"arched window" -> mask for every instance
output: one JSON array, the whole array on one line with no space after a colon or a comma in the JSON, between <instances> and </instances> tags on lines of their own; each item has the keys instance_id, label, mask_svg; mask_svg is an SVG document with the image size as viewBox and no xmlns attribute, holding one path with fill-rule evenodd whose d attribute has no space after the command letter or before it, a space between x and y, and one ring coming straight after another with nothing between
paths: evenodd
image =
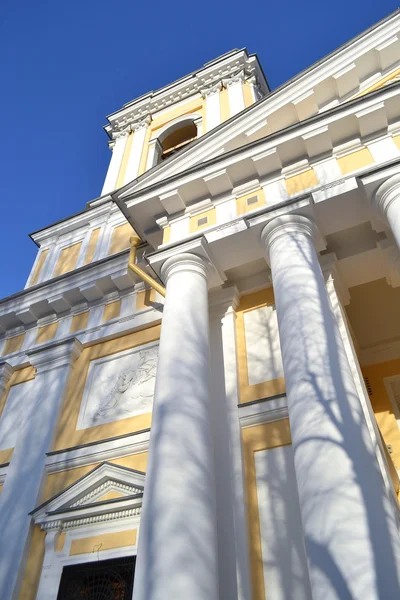
<instances>
[{"instance_id":1,"label":"arched window","mask_svg":"<svg viewBox=\"0 0 400 600\"><path fill-rule=\"evenodd\" d=\"M157 133L149 142L149 147L146 168L148 170L160 162L168 158L185 147L188 144L199 137L202 133L202 117L197 113L193 113L189 115L184 115L165 125L162 129L157 131Z\"/></svg>"},{"instance_id":2,"label":"arched window","mask_svg":"<svg viewBox=\"0 0 400 600\"><path fill-rule=\"evenodd\" d=\"M161 142L161 160L164 160L178 151L192 141L197 138L197 125L192 121L189 123L183 123L181 127L167 134L167 135Z\"/></svg>"}]
</instances>

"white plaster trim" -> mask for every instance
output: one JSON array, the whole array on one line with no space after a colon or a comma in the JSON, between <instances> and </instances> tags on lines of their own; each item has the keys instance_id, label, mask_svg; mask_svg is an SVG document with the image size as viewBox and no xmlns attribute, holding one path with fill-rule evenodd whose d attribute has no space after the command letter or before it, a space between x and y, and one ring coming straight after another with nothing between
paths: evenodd
<instances>
[{"instance_id":1,"label":"white plaster trim","mask_svg":"<svg viewBox=\"0 0 400 600\"><path fill-rule=\"evenodd\" d=\"M276 421L288 418L287 398L285 397L274 398L263 400L251 404L239 405L238 407L240 424L242 428L250 427L262 424Z\"/></svg>"}]
</instances>

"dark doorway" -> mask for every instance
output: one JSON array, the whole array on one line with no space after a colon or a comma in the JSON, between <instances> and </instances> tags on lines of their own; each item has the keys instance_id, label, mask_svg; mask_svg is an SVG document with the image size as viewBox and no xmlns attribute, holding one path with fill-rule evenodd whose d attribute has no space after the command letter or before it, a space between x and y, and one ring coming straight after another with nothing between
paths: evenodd
<instances>
[{"instance_id":1,"label":"dark doorway","mask_svg":"<svg viewBox=\"0 0 400 600\"><path fill-rule=\"evenodd\" d=\"M131 600L132 596L136 556L92 562L76 565L66 566L63 569L57 600Z\"/></svg>"}]
</instances>

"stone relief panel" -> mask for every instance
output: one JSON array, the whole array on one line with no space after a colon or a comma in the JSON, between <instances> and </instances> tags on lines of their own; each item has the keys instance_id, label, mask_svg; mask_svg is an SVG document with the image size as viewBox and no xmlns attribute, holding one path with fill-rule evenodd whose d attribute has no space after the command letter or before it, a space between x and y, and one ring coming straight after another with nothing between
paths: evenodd
<instances>
[{"instance_id":1,"label":"stone relief panel","mask_svg":"<svg viewBox=\"0 0 400 600\"><path fill-rule=\"evenodd\" d=\"M78 430L146 413L151 412L153 400L158 357L158 342L156 342L121 352L99 359L93 360L90 365L87 378L77 425Z\"/></svg>"}]
</instances>

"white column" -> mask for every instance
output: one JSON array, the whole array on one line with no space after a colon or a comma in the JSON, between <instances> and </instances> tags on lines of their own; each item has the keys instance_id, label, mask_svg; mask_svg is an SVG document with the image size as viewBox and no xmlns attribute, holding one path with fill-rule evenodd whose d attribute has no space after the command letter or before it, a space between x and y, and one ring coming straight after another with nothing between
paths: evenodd
<instances>
[{"instance_id":1,"label":"white column","mask_svg":"<svg viewBox=\"0 0 400 600\"><path fill-rule=\"evenodd\" d=\"M206 130L205 132L203 127L202 133L207 132L219 125L221 122L220 97L220 93L222 85L220 82L218 84L202 91L202 95L205 100Z\"/></svg>"},{"instance_id":2,"label":"white column","mask_svg":"<svg viewBox=\"0 0 400 600\"><path fill-rule=\"evenodd\" d=\"M262 235L271 266L278 320L294 454L296 475L313 600L373 600L400 597L400 540L392 507L384 485L343 344L327 293L314 245L315 224L304 216L286 215L270 222L264 229Z\"/></svg>"},{"instance_id":3,"label":"white column","mask_svg":"<svg viewBox=\"0 0 400 600\"><path fill-rule=\"evenodd\" d=\"M139 172L140 163L144 147L144 143L147 131L147 127L150 120L148 119L132 125L133 133L133 139L124 179L124 184L130 182L138 176Z\"/></svg>"},{"instance_id":4,"label":"white column","mask_svg":"<svg viewBox=\"0 0 400 600\"><path fill-rule=\"evenodd\" d=\"M388 178L381 186L380 186L374 195L372 203L378 211L383 220L389 224L397 245L400 250L400 174Z\"/></svg>"},{"instance_id":5,"label":"white column","mask_svg":"<svg viewBox=\"0 0 400 600\"><path fill-rule=\"evenodd\" d=\"M211 351L210 392L212 400L212 419L214 439L218 544L219 600L250 600L251 596L250 569L246 502L241 433L238 410L239 397L238 390L235 312L239 299L237 289L228 287L211 295L210 326L210 343Z\"/></svg>"},{"instance_id":6,"label":"white column","mask_svg":"<svg viewBox=\"0 0 400 600\"><path fill-rule=\"evenodd\" d=\"M112 150L112 155L108 169L106 177L102 190L101 194L102 196L111 192L116 188L117 179L129 133L129 131L124 131L115 135L115 142L114 146Z\"/></svg>"},{"instance_id":7,"label":"white column","mask_svg":"<svg viewBox=\"0 0 400 600\"><path fill-rule=\"evenodd\" d=\"M9 600L17 598L26 560L26 554L29 549L31 519L29 514L35 507L40 499L41 487L43 483L46 454L49 450L56 429L59 412L63 401L67 380L72 364L79 354L81 349L79 342L70 339L67 343L53 344L49 349L28 351L31 364L36 367L36 376L32 386L31 394L26 398L26 412L24 420L20 426L18 437L0 498L0 587L2 600Z\"/></svg>"},{"instance_id":8,"label":"white column","mask_svg":"<svg viewBox=\"0 0 400 600\"><path fill-rule=\"evenodd\" d=\"M147 157L146 170L150 169L158 163L162 152L162 147L158 139L156 138L150 141L148 145L148 153Z\"/></svg>"},{"instance_id":9,"label":"white column","mask_svg":"<svg viewBox=\"0 0 400 600\"><path fill-rule=\"evenodd\" d=\"M241 73L226 82L228 93L230 112L231 117L245 109L243 89L244 78L244 74Z\"/></svg>"},{"instance_id":10,"label":"white column","mask_svg":"<svg viewBox=\"0 0 400 600\"><path fill-rule=\"evenodd\" d=\"M215 496L209 384L209 331L207 267L202 258L189 254L181 254L166 261L162 268L162 276L166 283L166 298L164 306L150 441L149 459L146 476L144 498L138 545L138 555L133 596L134 600L218 600Z\"/></svg>"}]
</instances>

